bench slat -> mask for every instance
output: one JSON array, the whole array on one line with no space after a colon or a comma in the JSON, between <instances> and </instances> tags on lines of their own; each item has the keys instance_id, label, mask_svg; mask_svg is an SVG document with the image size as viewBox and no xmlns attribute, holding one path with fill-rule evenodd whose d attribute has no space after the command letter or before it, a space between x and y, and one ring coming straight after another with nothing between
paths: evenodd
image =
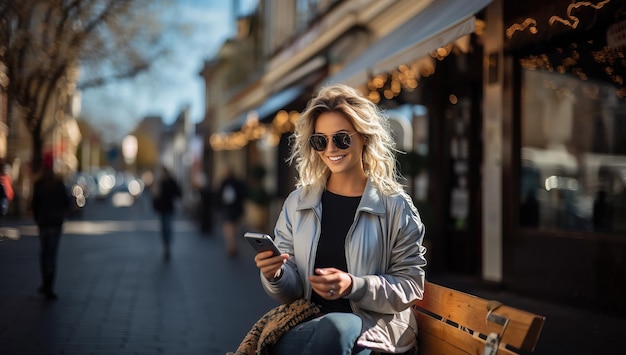
<instances>
[{"instance_id":1,"label":"bench slat","mask_svg":"<svg viewBox=\"0 0 626 355\"><path fill-rule=\"evenodd\" d=\"M425 309L430 312L483 334L501 331L501 327L491 321L487 327L486 319L489 301L469 294L432 283L426 281L424 293L425 298L417 303L416 307ZM537 315L511 307L502 305L491 313L510 319L502 341L520 350L530 351L534 350L545 321L545 317Z\"/></svg>"},{"instance_id":2,"label":"bench slat","mask_svg":"<svg viewBox=\"0 0 626 355\"><path fill-rule=\"evenodd\" d=\"M419 326L418 333L418 345L419 353L425 355L453 355L482 354L485 346L485 340L459 329L439 320L420 312L416 312ZM498 351L498 355L514 355L517 354L504 347L500 347Z\"/></svg>"}]
</instances>

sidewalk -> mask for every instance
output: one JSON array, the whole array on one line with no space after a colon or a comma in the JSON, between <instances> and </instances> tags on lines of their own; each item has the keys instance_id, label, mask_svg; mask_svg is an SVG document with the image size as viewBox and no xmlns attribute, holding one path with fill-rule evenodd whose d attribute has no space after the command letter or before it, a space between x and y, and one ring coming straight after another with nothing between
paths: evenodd
<instances>
[{"instance_id":1,"label":"sidewalk","mask_svg":"<svg viewBox=\"0 0 626 355\"><path fill-rule=\"evenodd\" d=\"M92 222L72 221L67 223L60 247L57 284L58 301L47 302L35 292L39 279L37 256L39 247L33 226L21 229L22 234L19 240L5 239L0 240L0 354L224 354L235 349L257 319L276 304L261 289L257 268L254 264L252 251L241 241L239 258L233 260L226 257L221 238L200 235L195 224L182 220L175 221L176 232L171 259L168 263L163 262L156 220L135 220L118 222Z\"/></svg>"},{"instance_id":2,"label":"sidewalk","mask_svg":"<svg viewBox=\"0 0 626 355\"><path fill-rule=\"evenodd\" d=\"M67 224L61 245L57 286L59 301L47 302L34 292L39 282L37 255L39 247L34 226L20 227L22 234L18 240L4 239L0 242L0 354L224 354L228 351L234 351L254 322L275 304L261 289L251 249L241 239L239 257L234 260L226 258L222 238L202 235L192 222L179 219L175 224L175 241L172 258L168 264L162 260L157 221L148 219L115 222L94 222L72 221ZM534 354L619 354L626 344L626 320L586 310L563 306L484 287L477 280L448 275L429 275L429 280L485 298L498 300L508 305L546 316L546 322Z\"/></svg>"}]
</instances>

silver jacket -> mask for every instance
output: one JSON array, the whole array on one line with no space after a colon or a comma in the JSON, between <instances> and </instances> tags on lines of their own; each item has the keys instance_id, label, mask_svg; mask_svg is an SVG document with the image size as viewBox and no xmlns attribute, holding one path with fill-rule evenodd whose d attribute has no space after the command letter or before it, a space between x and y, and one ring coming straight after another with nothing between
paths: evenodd
<instances>
[{"instance_id":1,"label":"silver jacket","mask_svg":"<svg viewBox=\"0 0 626 355\"><path fill-rule=\"evenodd\" d=\"M383 195L370 180L367 184L346 239L346 257L348 272L353 278L352 291L345 298L349 299L353 312L361 317L363 322L362 334L357 341L359 345L385 352L406 352L416 343L417 323L410 307L423 296L426 260L424 256L426 249L422 244L425 228L416 209L408 198L399 194L388 196ZM283 266L281 276L271 282L261 274L262 284L267 293L280 303L289 303L301 298L311 299L312 289L308 277L313 274L316 251L321 228L321 191L306 192L301 188L292 192L285 201L274 231L276 243L283 253L289 253L289 258Z\"/></svg>"}]
</instances>

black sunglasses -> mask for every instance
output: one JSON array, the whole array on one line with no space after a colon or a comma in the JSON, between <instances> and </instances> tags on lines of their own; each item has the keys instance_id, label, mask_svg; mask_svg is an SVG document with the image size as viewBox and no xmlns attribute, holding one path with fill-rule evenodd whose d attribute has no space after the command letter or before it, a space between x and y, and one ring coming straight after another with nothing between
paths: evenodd
<instances>
[{"instance_id":1,"label":"black sunglasses","mask_svg":"<svg viewBox=\"0 0 626 355\"><path fill-rule=\"evenodd\" d=\"M351 145L351 136L355 135L357 132L352 133L344 132L338 132L332 135L332 140L336 147L340 149L348 149ZM309 143L313 149L320 152L326 150L328 144L328 140L326 136L322 134L316 133L309 136Z\"/></svg>"}]
</instances>

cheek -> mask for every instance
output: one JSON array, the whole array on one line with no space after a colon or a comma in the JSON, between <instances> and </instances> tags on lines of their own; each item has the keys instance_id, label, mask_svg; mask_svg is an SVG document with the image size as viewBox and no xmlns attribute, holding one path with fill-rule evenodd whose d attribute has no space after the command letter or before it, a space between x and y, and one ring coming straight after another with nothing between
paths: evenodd
<instances>
[{"instance_id":1,"label":"cheek","mask_svg":"<svg viewBox=\"0 0 626 355\"><path fill-rule=\"evenodd\" d=\"M359 144L354 146L354 151L356 154L360 154L362 156L365 150L365 146Z\"/></svg>"}]
</instances>

